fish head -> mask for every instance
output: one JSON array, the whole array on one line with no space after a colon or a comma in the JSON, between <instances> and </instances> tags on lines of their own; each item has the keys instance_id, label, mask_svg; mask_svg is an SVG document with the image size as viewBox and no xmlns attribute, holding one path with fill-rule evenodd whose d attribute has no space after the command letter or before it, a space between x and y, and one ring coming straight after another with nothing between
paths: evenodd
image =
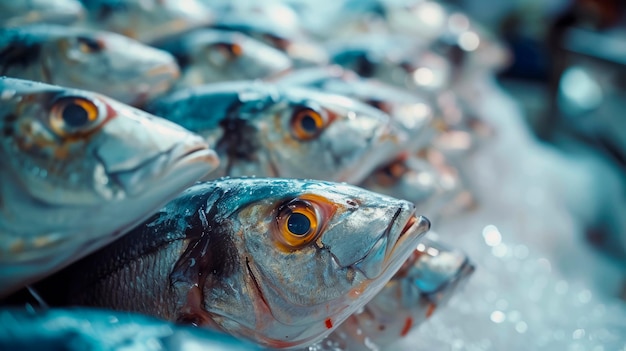
<instances>
[{"instance_id":1,"label":"fish head","mask_svg":"<svg viewBox=\"0 0 626 351\"><path fill-rule=\"evenodd\" d=\"M241 289L247 296L240 299L250 304L242 306L241 316L234 316L232 304L228 304L221 310L211 310L218 318L220 327L233 334L252 339L269 347L290 348L309 344L327 335L346 318L370 299L391 277L413 250L420 238L430 227L428 220L415 214L414 206L408 202L384 196L350 185L308 180L278 179L257 179L243 181L236 179L223 183L228 199L221 201L229 211L219 225L231 233L237 250L236 259L241 267L241 275L220 278L220 282L230 287L245 284ZM214 297L205 302L208 308L215 308L220 297ZM221 291L212 296L222 295L227 292ZM233 206L237 202L243 206Z\"/></svg>"},{"instance_id":2,"label":"fish head","mask_svg":"<svg viewBox=\"0 0 626 351\"><path fill-rule=\"evenodd\" d=\"M327 65L329 57L324 47L310 37L303 26L303 19L290 5L279 2L240 2L223 13L216 21L215 27L244 33L287 54L293 62L296 67L307 67Z\"/></svg>"},{"instance_id":3,"label":"fish head","mask_svg":"<svg viewBox=\"0 0 626 351\"><path fill-rule=\"evenodd\" d=\"M212 82L263 78L274 75L289 69L292 65L290 58L282 52L260 41L238 32L218 30L200 30L190 33L186 40L188 55L188 65L185 69L185 77L195 85Z\"/></svg>"},{"instance_id":4,"label":"fish head","mask_svg":"<svg viewBox=\"0 0 626 351\"><path fill-rule=\"evenodd\" d=\"M180 75L180 70L173 56L165 51L159 50L118 34L101 31L55 26L40 26L31 30L47 31L52 36L52 40L44 44L43 65L49 83L98 92L124 103L139 105L151 98L168 90Z\"/></svg>"},{"instance_id":5,"label":"fish head","mask_svg":"<svg viewBox=\"0 0 626 351\"><path fill-rule=\"evenodd\" d=\"M211 150L203 139L172 123L98 94L10 78L1 78L0 83L0 124L3 136L0 142L0 205L0 234L4 237L0 246L0 262L10 268L12 264L32 264L23 272L15 268L16 279L24 278L28 274L38 275L55 270L109 242L129 229L178 193L216 167L218 162L215 152Z\"/></svg>"},{"instance_id":6,"label":"fish head","mask_svg":"<svg viewBox=\"0 0 626 351\"><path fill-rule=\"evenodd\" d=\"M214 141L220 156L223 160L221 174L231 176L266 176L290 178L309 178L336 181L359 182L379 164L402 148L405 134L391 122L390 117L381 111L358 101L341 96L298 87L283 86L259 82L242 81L216 84L209 84L177 91L152 103L148 109Z\"/></svg>"},{"instance_id":7,"label":"fish head","mask_svg":"<svg viewBox=\"0 0 626 351\"><path fill-rule=\"evenodd\" d=\"M259 129L268 129L263 134L262 144L270 153L269 159L280 176L299 178L303 177L356 183L363 179L374 168L385 159L399 150L406 135L393 125L389 116L381 111L356 100L338 95L304 88L291 87L283 89L284 103L279 101L265 112L273 117L273 124L267 125L257 124Z\"/></svg>"}]
</instances>

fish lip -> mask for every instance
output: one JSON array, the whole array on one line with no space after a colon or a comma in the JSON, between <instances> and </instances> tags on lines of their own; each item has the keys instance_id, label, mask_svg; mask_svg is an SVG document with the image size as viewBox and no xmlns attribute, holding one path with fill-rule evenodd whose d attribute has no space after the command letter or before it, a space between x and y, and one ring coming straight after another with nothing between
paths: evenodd
<instances>
[{"instance_id":1,"label":"fish lip","mask_svg":"<svg viewBox=\"0 0 626 351\"><path fill-rule=\"evenodd\" d=\"M395 244L387 248L385 255L385 261L388 265L392 263L388 262L393 259L393 254L404 248L406 250L411 250L408 252L413 252L418 241L430 230L431 224L429 220L425 217L420 215L416 215L417 208L413 207L400 232L396 240ZM407 241L411 242L411 245L407 245ZM395 223L391 222L390 227ZM397 256L403 256L402 254Z\"/></svg>"},{"instance_id":2,"label":"fish lip","mask_svg":"<svg viewBox=\"0 0 626 351\"><path fill-rule=\"evenodd\" d=\"M197 143L188 147L184 147L179 152L175 151L181 146L179 145L175 146L170 152L172 153L172 160L170 161L171 171L163 173L162 177L166 177L173 172L177 171L181 168L193 164L205 164L209 166L203 177L205 176L218 167L220 162L219 158L215 150L211 149L208 144L201 142L203 143Z\"/></svg>"},{"instance_id":3,"label":"fish lip","mask_svg":"<svg viewBox=\"0 0 626 351\"><path fill-rule=\"evenodd\" d=\"M375 279L379 277L390 267L402 258L406 258L402 262L407 260L407 255L414 250L414 245L430 228L430 224L429 220L422 216L416 216L416 209L413 205L409 211L403 207L399 207L388 225L367 253L360 259L349 266L363 274L367 279ZM368 269L362 266L367 262L370 255L375 256L382 250L384 250L384 254L380 268L380 273L372 275L370 271L368 275ZM401 231L394 230L400 220L405 217ZM404 211L409 212L408 216L403 214ZM338 265L338 263L335 257L333 258ZM384 247L381 247L381 242Z\"/></svg>"},{"instance_id":4,"label":"fish lip","mask_svg":"<svg viewBox=\"0 0 626 351\"><path fill-rule=\"evenodd\" d=\"M170 186L180 184L186 179L192 177L191 175L181 175L184 173L192 173L195 180L189 181L190 185L195 181L199 180L215 169L219 166L219 159L215 150L211 149L207 143L194 140L194 143L184 142L177 143L168 150L146 160L134 168L112 173L108 175L117 181L120 187L129 195L135 197L140 197L147 192L149 187L161 184L167 179ZM143 177L140 183L131 178L127 179L126 175L138 174ZM177 180L173 180L173 173L181 174Z\"/></svg>"}]
</instances>

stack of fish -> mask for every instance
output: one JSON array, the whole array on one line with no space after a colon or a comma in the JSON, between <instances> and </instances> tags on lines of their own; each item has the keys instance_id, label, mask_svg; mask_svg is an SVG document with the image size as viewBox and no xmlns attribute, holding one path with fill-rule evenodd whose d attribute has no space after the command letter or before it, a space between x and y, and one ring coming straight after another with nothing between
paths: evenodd
<instances>
[{"instance_id":1,"label":"stack of fish","mask_svg":"<svg viewBox=\"0 0 626 351\"><path fill-rule=\"evenodd\" d=\"M0 144L0 295L6 305L22 304L34 296L47 311L1 310L2 326L20 322L32 329L0 328L0 346L27 348L37 339L101 349L114 349L127 342L148 349L184 349L181 335L194 334L164 321L207 327L253 343L241 342L241 350L259 347L326 350L366 350L383 348L414 330L470 276L474 267L465 255L429 236L430 220L443 220L475 205L454 162L473 149L490 130L454 92L469 71L492 70L498 65L477 68L475 54L493 45L464 15L431 1L341 1L319 7L334 14L324 18L326 33L310 25L319 14L294 1L232 1L32 0L17 4L0 3L0 70L0 131L4 134ZM198 337L216 348L233 349L227 336L207 334ZM421 21L425 10L440 14L440 20L455 27ZM160 318L163 322L118 314L106 309L136 312ZM125 325L140 335L112 336ZM105 312L86 309L56 309L65 306L101 307ZM359 16L348 16L359 7ZM91 322L91 330L79 327Z\"/></svg>"}]
</instances>

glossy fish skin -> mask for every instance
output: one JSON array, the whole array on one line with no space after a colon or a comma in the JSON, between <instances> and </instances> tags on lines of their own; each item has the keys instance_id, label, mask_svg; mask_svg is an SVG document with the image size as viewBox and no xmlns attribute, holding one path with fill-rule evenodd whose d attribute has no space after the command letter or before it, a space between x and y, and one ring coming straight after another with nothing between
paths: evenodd
<instances>
[{"instance_id":1,"label":"glossy fish skin","mask_svg":"<svg viewBox=\"0 0 626 351\"><path fill-rule=\"evenodd\" d=\"M84 16L84 9L78 0L24 0L20 1L0 1L0 26L5 27L11 27L37 23L69 24L78 20Z\"/></svg>"},{"instance_id":2,"label":"glossy fish skin","mask_svg":"<svg viewBox=\"0 0 626 351\"><path fill-rule=\"evenodd\" d=\"M426 98L416 93L407 91L374 79L367 79L359 77L355 72L345 69L337 65L299 69L277 77L273 81L279 84L301 86L313 88L326 92L350 97L368 104L385 112L392 118L393 122L410 136L410 142L403 146L406 151L416 150L428 143L429 139L434 132L429 126L433 119L433 110L430 103Z\"/></svg>"},{"instance_id":3,"label":"glossy fish skin","mask_svg":"<svg viewBox=\"0 0 626 351\"><path fill-rule=\"evenodd\" d=\"M271 348L294 348L306 346L322 338L367 301L385 284L408 257L430 224L426 218L415 215L413 205L408 202L379 195L351 185L319 181L269 178L229 178L194 185L148 220L122 239L71 267L67 275L72 281L63 286L70 286L69 303L135 311L169 320L216 328ZM305 212L309 214L308 230L304 236L296 236L288 231L292 219Z\"/></svg>"},{"instance_id":4,"label":"glossy fish skin","mask_svg":"<svg viewBox=\"0 0 626 351\"><path fill-rule=\"evenodd\" d=\"M43 311L33 311L15 308L0 310L0 350L40 350L44 348L48 350L83 351L116 351L132 349L134 351L187 351L201 349L215 351L261 351L261 348L251 343L244 342L228 335L206 330L175 325L142 315L84 308L60 309L51 309Z\"/></svg>"},{"instance_id":5,"label":"glossy fish skin","mask_svg":"<svg viewBox=\"0 0 626 351\"><path fill-rule=\"evenodd\" d=\"M418 245L413 254L380 292L358 312L351 316L329 336L328 340L322 342L317 350L344 350L354 351L387 350L389 346L414 330L449 300L470 277L475 268L464 253L449 248L427 235Z\"/></svg>"},{"instance_id":6,"label":"glossy fish skin","mask_svg":"<svg viewBox=\"0 0 626 351\"><path fill-rule=\"evenodd\" d=\"M0 78L0 214L0 297L55 271L110 242L144 219L186 187L218 166L217 156L200 137L172 123L97 94L11 78Z\"/></svg>"},{"instance_id":7,"label":"glossy fish skin","mask_svg":"<svg viewBox=\"0 0 626 351\"><path fill-rule=\"evenodd\" d=\"M211 174L213 178L220 176L264 176L294 178L306 178L357 183L364 179L378 164L400 151L407 139L407 135L392 124L389 116L379 110L349 98L298 87L286 87L258 82L239 82L215 84L180 90L159 99L147 107L148 111L171 120L207 138L210 145L215 145L222 161L220 170ZM314 126L305 124L306 119L316 121Z\"/></svg>"},{"instance_id":8,"label":"glossy fish skin","mask_svg":"<svg viewBox=\"0 0 626 351\"><path fill-rule=\"evenodd\" d=\"M264 43L238 32L207 29L199 29L158 46L158 47L170 52L177 58L182 70L182 75L177 85L181 87L188 87L211 83L226 81L259 79L274 75L292 68L292 62L286 54Z\"/></svg>"},{"instance_id":9,"label":"glossy fish skin","mask_svg":"<svg viewBox=\"0 0 626 351\"><path fill-rule=\"evenodd\" d=\"M139 105L152 97L168 90L179 76L180 72L173 56L166 52L152 48L133 40L114 33L71 27L51 25L34 25L0 30L0 74L14 77L85 90L96 91L124 103Z\"/></svg>"},{"instance_id":10,"label":"glossy fish skin","mask_svg":"<svg viewBox=\"0 0 626 351\"><path fill-rule=\"evenodd\" d=\"M207 25L212 22L214 14L198 0L187 0L183 1L173 0L81 0L87 11L87 25L93 28L115 32L146 43L152 43L167 38L173 37L194 29Z\"/></svg>"}]
</instances>

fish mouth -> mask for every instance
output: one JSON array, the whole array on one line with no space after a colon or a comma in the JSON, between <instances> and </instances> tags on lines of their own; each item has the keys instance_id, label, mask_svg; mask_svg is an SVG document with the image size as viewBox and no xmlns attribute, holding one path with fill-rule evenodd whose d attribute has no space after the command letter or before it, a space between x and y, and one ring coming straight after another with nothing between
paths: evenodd
<instances>
[{"instance_id":1,"label":"fish mouth","mask_svg":"<svg viewBox=\"0 0 626 351\"><path fill-rule=\"evenodd\" d=\"M416 215L414 206L408 213L401 206L395 213L393 218L378 240L370 249L363 258L351 266L360 272L368 279L379 279L383 273L390 277L402 266L403 262L407 260L421 238L430 228L430 221L425 217Z\"/></svg>"},{"instance_id":2,"label":"fish mouth","mask_svg":"<svg viewBox=\"0 0 626 351\"><path fill-rule=\"evenodd\" d=\"M170 162L166 167L170 167L168 171L164 172L160 178L165 178L186 171L199 174L196 176L189 176L189 178L193 178L200 179L219 166L219 158L216 152L203 142L200 142L195 144L187 146L179 145L175 146L170 152Z\"/></svg>"},{"instance_id":3,"label":"fish mouth","mask_svg":"<svg viewBox=\"0 0 626 351\"><path fill-rule=\"evenodd\" d=\"M167 151L148 159L133 169L115 173L110 175L125 191L129 196L141 196L146 193L154 191L161 192L150 188L156 186L164 192L173 187L179 188L185 184L190 185L218 167L219 159L215 151L204 142L197 141L192 144L184 143L178 143Z\"/></svg>"}]
</instances>

